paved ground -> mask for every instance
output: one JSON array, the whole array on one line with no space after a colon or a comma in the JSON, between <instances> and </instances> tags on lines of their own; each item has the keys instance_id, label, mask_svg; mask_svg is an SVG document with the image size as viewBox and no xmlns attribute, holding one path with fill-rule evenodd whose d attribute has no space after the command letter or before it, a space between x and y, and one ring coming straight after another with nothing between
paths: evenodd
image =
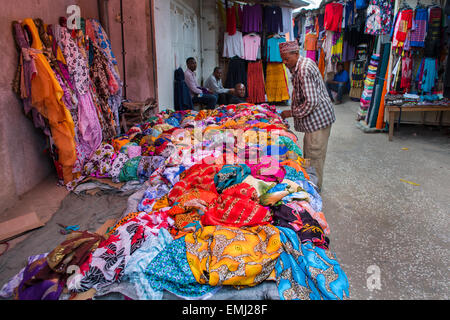
<instances>
[{"instance_id":1,"label":"paved ground","mask_svg":"<svg viewBox=\"0 0 450 320\"><path fill-rule=\"evenodd\" d=\"M323 198L324 212L331 229L331 247L349 278L351 299L449 299L450 293L449 251L450 219L450 143L449 134L429 127L403 125L394 137L394 141L389 142L385 133L366 134L356 127L355 117L359 104L348 102L336 107L337 121L333 127L329 143L324 179ZM57 197L48 197L48 192L59 192L55 186L41 187L24 197L26 207L37 207L40 215L48 218L46 226L24 237L10 250L0 258L0 287L22 268L28 256L50 251L65 238L59 232L57 222L69 225L79 224L83 230L94 231L108 219L118 219L126 208L127 196L121 197L111 195L79 197L71 193L61 201L64 194L59 193ZM401 178L421 185L416 186L400 181ZM377 290L377 276L380 286ZM50 215L60 206L54 215Z\"/></svg>"},{"instance_id":2,"label":"paved ground","mask_svg":"<svg viewBox=\"0 0 450 320\"><path fill-rule=\"evenodd\" d=\"M355 118L358 108L358 103L348 102L335 107L337 120L332 129L324 173L324 187L322 193L325 214L331 230L331 245L348 277L351 288L351 299L449 299L450 293L450 244L450 136L448 132L419 125L403 125L395 133L393 142L389 142L386 133L363 133L355 124ZM381 286L379 290L372 287L378 274ZM416 186L401 181L400 179L420 184Z\"/></svg>"}]
</instances>

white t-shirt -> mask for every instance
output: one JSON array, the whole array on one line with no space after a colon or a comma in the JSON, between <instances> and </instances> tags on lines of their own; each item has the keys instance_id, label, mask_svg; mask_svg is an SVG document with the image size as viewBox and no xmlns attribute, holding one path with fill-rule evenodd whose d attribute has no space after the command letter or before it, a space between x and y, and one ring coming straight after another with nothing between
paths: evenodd
<instances>
[{"instance_id":1,"label":"white t-shirt","mask_svg":"<svg viewBox=\"0 0 450 320\"><path fill-rule=\"evenodd\" d=\"M225 32L224 39L224 46L223 57L226 57L231 58L235 56L237 56L241 58L244 58L244 50L243 37L241 32L240 31L236 31L235 35L230 36L227 32Z\"/></svg>"}]
</instances>

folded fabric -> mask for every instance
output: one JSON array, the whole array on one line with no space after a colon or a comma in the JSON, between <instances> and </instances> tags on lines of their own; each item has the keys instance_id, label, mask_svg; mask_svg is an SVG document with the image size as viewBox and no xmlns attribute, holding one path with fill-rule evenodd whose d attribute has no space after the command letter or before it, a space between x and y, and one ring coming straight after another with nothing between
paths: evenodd
<instances>
[{"instance_id":1,"label":"folded fabric","mask_svg":"<svg viewBox=\"0 0 450 320\"><path fill-rule=\"evenodd\" d=\"M216 200L210 204L209 208L201 218L202 225L219 225L239 227L247 226L262 225L270 223L272 219L269 210L258 203L258 196L256 190L251 186L245 183L239 183L223 190Z\"/></svg>"},{"instance_id":2,"label":"folded fabric","mask_svg":"<svg viewBox=\"0 0 450 320\"><path fill-rule=\"evenodd\" d=\"M205 284L198 283L193 275L186 257L186 247L184 238L180 238L167 244L165 248L154 258L150 262L144 270L145 280L152 289L157 292L162 292L166 290L178 296L185 298L200 298L217 290L218 288Z\"/></svg>"},{"instance_id":3,"label":"folded fabric","mask_svg":"<svg viewBox=\"0 0 450 320\"><path fill-rule=\"evenodd\" d=\"M120 281L124 273L124 269L134 252L139 249L148 237L159 233L159 229L164 228L169 228L173 222L164 212L156 212L149 215L143 211L122 225L116 228L106 241L102 242L96 250L92 252L86 262L81 265L80 270L73 275L67 283L68 291L75 292L84 292L92 288L103 288Z\"/></svg>"},{"instance_id":4,"label":"folded fabric","mask_svg":"<svg viewBox=\"0 0 450 320\"><path fill-rule=\"evenodd\" d=\"M207 226L185 236L187 261L195 278L198 283L214 286L226 285L241 286L254 286L266 280L270 275L282 250L279 235L278 229L271 225L245 227L241 228L221 226Z\"/></svg>"},{"instance_id":5,"label":"folded fabric","mask_svg":"<svg viewBox=\"0 0 450 320\"><path fill-rule=\"evenodd\" d=\"M332 252L316 247L310 242L300 243L297 235L294 230L288 228L278 227L280 234L280 239L282 244L283 250L275 266L276 278L279 294L281 300L341 300L349 298L349 283L346 275L340 266L335 256Z\"/></svg>"},{"instance_id":6,"label":"folded fabric","mask_svg":"<svg viewBox=\"0 0 450 320\"><path fill-rule=\"evenodd\" d=\"M313 243L316 246L321 248L328 249L329 245L329 239L324 234L324 232L319 223L314 219L311 216L306 210L301 207L295 209L286 205L280 205L282 206L270 207L273 214L273 225L292 229L296 232L299 238L302 243L309 241Z\"/></svg>"},{"instance_id":7,"label":"folded fabric","mask_svg":"<svg viewBox=\"0 0 450 320\"><path fill-rule=\"evenodd\" d=\"M127 153L130 159L134 158L138 156L141 156L142 149L141 146L137 146L131 145L127 147Z\"/></svg>"},{"instance_id":8,"label":"folded fabric","mask_svg":"<svg viewBox=\"0 0 450 320\"><path fill-rule=\"evenodd\" d=\"M149 179L149 178L154 171L158 168L164 165L165 159L164 157L156 156L151 157L149 156L142 156L137 168L137 175L140 182L142 183Z\"/></svg>"},{"instance_id":9,"label":"folded fabric","mask_svg":"<svg viewBox=\"0 0 450 320\"><path fill-rule=\"evenodd\" d=\"M220 171L214 176L214 182L216 186L217 191L220 193L225 189L232 185L240 183L249 175L251 174L250 168L245 164L241 164L239 165L224 165Z\"/></svg>"},{"instance_id":10,"label":"folded fabric","mask_svg":"<svg viewBox=\"0 0 450 320\"><path fill-rule=\"evenodd\" d=\"M142 158L143 157L139 156L132 159L129 159L123 166L120 172L119 177L119 181L121 182L125 182L135 180L139 180L138 175L138 167L140 162Z\"/></svg>"},{"instance_id":11,"label":"folded fabric","mask_svg":"<svg viewBox=\"0 0 450 320\"><path fill-rule=\"evenodd\" d=\"M250 164L249 166L251 169L251 175L256 178L268 182L280 182L283 180L286 173L285 170L279 163L275 157L268 156L264 156L260 158L260 163L254 165Z\"/></svg>"}]
</instances>

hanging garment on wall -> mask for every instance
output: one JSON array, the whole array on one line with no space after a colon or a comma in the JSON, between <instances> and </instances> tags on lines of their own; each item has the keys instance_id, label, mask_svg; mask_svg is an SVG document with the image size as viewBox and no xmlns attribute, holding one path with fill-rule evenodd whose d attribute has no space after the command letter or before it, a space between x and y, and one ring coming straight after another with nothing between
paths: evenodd
<instances>
[{"instance_id":1,"label":"hanging garment on wall","mask_svg":"<svg viewBox=\"0 0 450 320\"><path fill-rule=\"evenodd\" d=\"M244 5L243 7L242 24L242 29L241 31L246 33L249 32L261 32L263 28L262 22L263 14L263 10L261 5L260 4L256 4L254 5Z\"/></svg>"},{"instance_id":2,"label":"hanging garment on wall","mask_svg":"<svg viewBox=\"0 0 450 320\"><path fill-rule=\"evenodd\" d=\"M258 61L259 62L248 62L248 72L247 77L248 87L247 89L248 93L248 97L247 101L254 104L264 102L266 101L265 91L264 76L262 62Z\"/></svg>"},{"instance_id":3,"label":"hanging garment on wall","mask_svg":"<svg viewBox=\"0 0 450 320\"><path fill-rule=\"evenodd\" d=\"M267 50L266 57L268 62L282 62L282 59L280 54L279 45L281 43L286 42L286 39L282 37L272 37L267 40Z\"/></svg>"},{"instance_id":4,"label":"hanging garment on wall","mask_svg":"<svg viewBox=\"0 0 450 320\"><path fill-rule=\"evenodd\" d=\"M283 24L282 11L280 7L278 6L265 6L264 9L264 19L266 27L266 31L269 33L278 33L282 31L283 31Z\"/></svg>"},{"instance_id":5,"label":"hanging garment on wall","mask_svg":"<svg viewBox=\"0 0 450 320\"><path fill-rule=\"evenodd\" d=\"M226 15L227 19L226 30L229 35L232 36L236 33L236 14L235 9L234 7L230 7L226 9Z\"/></svg>"},{"instance_id":6,"label":"hanging garment on wall","mask_svg":"<svg viewBox=\"0 0 450 320\"><path fill-rule=\"evenodd\" d=\"M442 9L439 7L432 7L429 11L429 20L427 34L425 40L425 44L424 57L430 57L437 58L440 53L441 42L442 20Z\"/></svg>"},{"instance_id":7,"label":"hanging garment on wall","mask_svg":"<svg viewBox=\"0 0 450 320\"><path fill-rule=\"evenodd\" d=\"M353 65L351 83L351 89L349 95L352 99L353 97L359 101L360 100L364 85L364 76L366 60L356 60Z\"/></svg>"},{"instance_id":8,"label":"hanging garment on wall","mask_svg":"<svg viewBox=\"0 0 450 320\"><path fill-rule=\"evenodd\" d=\"M328 3L325 7L324 26L325 30L336 31L334 32L339 31L339 33L342 29L343 10L344 8L343 4L339 3Z\"/></svg>"},{"instance_id":9,"label":"hanging garment on wall","mask_svg":"<svg viewBox=\"0 0 450 320\"><path fill-rule=\"evenodd\" d=\"M244 55L243 59L250 61L256 61L258 58L258 51L260 50L261 44L261 38L259 35L255 34L248 34L244 36L243 37Z\"/></svg>"},{"instance_id":10,"label":"hanging garment on wall","mask_svg":"<svg viewBox=\"0 0 450 320\"><path fill-rule=\"evenodd\" d=\"M224 46L223 57L225 57L232 58L236 56L240 58L244 58L244 46L242 33L240 31L236 31L234 35L230 35L226 32L224 35Z\"/></svg>"},{"instance_id":11,"label":"hanging garment on wall","mask_svg":"<svg viewBox=\"0 0 450 320\"><path fill-rule=\"evenodd\" d=\"M367 17L366 22L365 33L373 35L388 34L391 30L392 20L393 0L371 0L367 9Z\"/></svg>"},{"instance_id":12,"label":"hanging garment on wall","mask_svg":"<svg viewBox=\"0 0 450 320\"><path fill-rule=\"evenodd\" d=\"M32 47L27 52L31 59L34 59L36 70L36 75L31 78L31 103L42 116L48 120L52 138L58 150L58 162L62 165L64 181L69 183L73 178L72 170L76 160L76 146L74 138L74 125L72 117L62 100L64 93L54 74L46 58L42 52L43 46L38 34L37 29L32 19L25 19L22 25L30 31L32 43Z\"/></svg>"},{"instance_id":13,"label":"hanging garment on wall","mask_svg":"<svg viewBox=\"0 0 450 320\"><path fill-rule=\"evenodd\" d=\"M425 43L425 39L427 30L428 20L428 10L419 8L415 10L415 15L413 23L413 27L410 33L410 42L411 47L424 47Z\"/></svg>"},{"instance_id":14,"label":"hanging garment on wall","mask_svg":"<svg viewBox=\"0 0 450 320\"><path fill-rule=\"evenodd\" d=\"M225 83L224 87L228 88L234 88L236 84L241 83L243 83L247 88L247 80L246 61L238 57L233 57L235 58L230 59L228 67L227 75Z\"/></svg>"},{"instance_id":15,"label":"hanging garment on wall","mask_svg":"<svg viewBox=\"0 0 450 320\"><path fill-rule=\"evenodd\" d=\"M266 71L266 90L267 98L268 102L279 102L289 100L289 94L287 81L286 74L283 63L268 63Z\"/></svg>"},{"instance_id":16,"label":"hanging garment on wall","mask_svg":"<svg viewBox=\"0 0 450 320\"><path fill-rule=\"evenodd\" d=\"M412 74L412 65L413 61L411 57L408 55L404 55L402 58L401 82L400 87L408 92L411 86Z\"/></svg>"},{"instance_id":17,"label":"hanging garment on wall","mask_svg":"<svg viewBox=\"0 0 450 320\"><path fill-rule=\"evenodd\" d=\"M282 32L285 34L288 33L289 35L289 39L291 42L294 38L293 27L293 18L292 14L293 10L292 8L282 7L282 22L283 28Z\"/></svg>"}]
</instances>

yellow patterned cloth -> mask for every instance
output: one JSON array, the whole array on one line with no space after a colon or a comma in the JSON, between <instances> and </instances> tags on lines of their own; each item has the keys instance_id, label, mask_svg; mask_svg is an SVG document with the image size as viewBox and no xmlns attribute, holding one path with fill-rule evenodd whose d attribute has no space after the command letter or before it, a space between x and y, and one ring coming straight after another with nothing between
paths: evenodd
<instances>
[{"instance_id":1,"label":"yellow patterned cloth","mask_svg":"<svg viewBox=\"0 0 450 320\"><path fill-rule=\"evenodd\" d=\"M262 226L246 227L207 226L185 236L187 260L197 282L214 286L226 285L239 286L254 286L268 279L274 269L277 259L282 251L279 230L270 224Z\"/></svg>"},{"instance_id":2,"label":"yellow patterned cloth","mask_svg":"<svg viewBox=\"0 0 450 320\"><path fill-rule=\"evenodd\" d=\"M266 77L266 88L267 100L270 102L278 102L285 101L290 99L288 88L288 84L286 76L286 71L283 63L277 63L273 62L267 64Z\"/></svg>"}]
</instances>

